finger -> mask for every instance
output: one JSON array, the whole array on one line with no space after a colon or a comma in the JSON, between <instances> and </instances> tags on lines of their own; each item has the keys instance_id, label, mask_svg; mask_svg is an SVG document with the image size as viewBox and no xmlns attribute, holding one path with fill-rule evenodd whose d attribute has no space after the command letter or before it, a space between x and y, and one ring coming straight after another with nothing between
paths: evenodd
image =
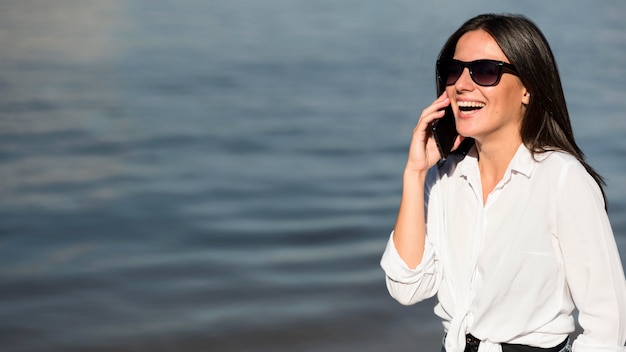
<instances>
[{"instance_id":1,"label":"finger","mask_svg":"<svg viewBox=\"0 0 626 352\"><path fill-rule=\"evenodd\" d=\"M425 129L430 125L436 120L442 118L445 114L445 110L444 112L445 105L440 108L441 105L437 104L434 104L424 110L421 115L416 127L421 130Z\"/></svg>"},{"instance_id":2,"label":"finger","mask_svg":"<svg viewBox=\"0 0 626 352\"><path fill-rule=\"evenodd\" d=\"M440 96L429 106L423 110L421 118L425 118L432 117L432 113L437 113L436 116L439 117L443 116L443 109L450 104L450 100L445 92Z\"/></svg>"},{"instance_id":3,"label":"finger","mask_svg":"<svg viewBox=\"0 0 626 352\"><path fill-rule=\"evenodd\" d=\"M437 98L430 106L423 110L439 110L444 108L450 104L450 100L446 93L445 92Z\"/></svg>"}]
</instances>

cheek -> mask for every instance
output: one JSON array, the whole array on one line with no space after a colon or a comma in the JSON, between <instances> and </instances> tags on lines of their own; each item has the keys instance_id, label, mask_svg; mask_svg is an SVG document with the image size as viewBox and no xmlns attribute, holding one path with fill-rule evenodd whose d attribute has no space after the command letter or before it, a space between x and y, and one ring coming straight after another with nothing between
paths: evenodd
<instances>
[{"instance_id":1,"label":"cheek","mask_svg":"<svg viewBox=\"0 0 626 352\"><path fill-rule=\"evenodd\" d=\"M524 94L525 90L519 85L511 85L500 91L503 94L499 94L497 100L496 109L498 113L510 116L514 118L520 118L523 116L525 109Z\"/></svg>"},{"instance_id":2,"label":"cheek","mask_svg":"<svg viewBox=\"0 0 626 352\"><path fill-rule=\"evenodd\" d=\"M511 80L508 80L508 84L502 88L506 88L502 91L505 92L506 100L511 104L515 106L519 106L524 104L528 104L529 98L530 97L527 93L527 91L525 88L516 77L514 82L511 82Z\"/></svg>"},{"instance_id":3,"label":"cheek","mask_svg":"<svg viewBox=\"0 0 626 352\"><path fill-rule=\"evenodd\" d=\"M455 86L447 86L445 89L446 92L448 96L451 100L456 96L456 91L454 87Z\"/></svg>"},{"instance_id":4,"label":"cheek","mask_svg":"<svg viewBox=\"0 0 626 352\"><path fill-rule=\"evenodd\" d=\"M447 86L445 90L449 99L451 103L450 104L455 112L456 114L456 92L454 88L454 86Z\"/></svg>"},{"instance_id":5,"label":"cheek","mask_svg":"<svg viewBox=\"0 0 626 352\"><path fill-rule=\"evenodd\" d=\"M512 94L508 97L508 101L511 109L515 112L521 116L524 113L525 109L527 103L524 102L524 98L523 93L522 93L518 91L517 93L513 94Z\"/></svg>"}]
</instances>

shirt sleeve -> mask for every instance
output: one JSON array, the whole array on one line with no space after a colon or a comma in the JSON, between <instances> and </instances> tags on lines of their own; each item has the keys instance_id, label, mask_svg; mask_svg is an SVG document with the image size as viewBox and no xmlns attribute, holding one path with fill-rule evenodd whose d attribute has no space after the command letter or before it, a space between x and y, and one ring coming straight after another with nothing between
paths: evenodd
<instances>
[{"instance_id":1,"label":"shirt sleeve","mask_svg":"<svg viewBox=\"0 0 626 352\"><path fill-rule=\"evenodd\" d=\"M579 322L584 332L574 341L573 352L623 352L626 339L626 284L622 265L613 233L611 228L600 188L595 181L580 164L571 164L562 169L557 194L556 214L557 234L562 254L566 278L574 302L579 312Z\"/></svg>"},{"instance_id":2,"label":"shirt sleeve","mask_svg":"<svg viewBox=\"0 0 626 352\"><path fill-rule=\"evenodd\" d=\"M393 239L393 232L392 232L381 260L381 266L386 274L386 284L389 292L392 297L402 304L407 305L411 305L422 301L435 295L440 281L437 268L437 262L434 249L432 245L426 240L424 252L421 263L414 269L410 269L397 252Z\"/></svg>"}]
</instances>

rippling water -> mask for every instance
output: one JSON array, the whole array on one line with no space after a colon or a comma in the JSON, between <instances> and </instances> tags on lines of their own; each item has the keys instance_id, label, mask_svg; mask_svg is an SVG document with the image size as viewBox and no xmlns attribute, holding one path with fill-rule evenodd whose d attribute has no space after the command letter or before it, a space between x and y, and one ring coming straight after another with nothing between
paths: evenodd
<instances>
[{"instance_id":1,"label":"rippling water","mask_svg":"<svg viewBox=\"0 0 626 352\"><path fill-rule=\"evenodd\" d=\"M566 7L557 3L476 1L453 6L435 1L303 1L299 0L169 1L60 1L29 0L0 4L0 347L1 351L288 351L380 351L436 351L442 334L430 301L407 309L388 298L378 262L393 223L399 199L401 173L411 130L421 109L434 99L433 62L445 38L466 19L480 12L521 12L535 19L550 40L558 60L577 136L593 165L607 177L611 219L621 253L626 256L626 79L626 23L624 2L570 1Z\"/></svg>"}]
</instances>

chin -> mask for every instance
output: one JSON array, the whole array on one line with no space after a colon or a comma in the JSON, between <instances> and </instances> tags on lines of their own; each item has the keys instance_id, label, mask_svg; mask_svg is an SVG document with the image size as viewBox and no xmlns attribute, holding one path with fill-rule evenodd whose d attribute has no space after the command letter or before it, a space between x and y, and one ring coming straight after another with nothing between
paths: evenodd
<instances>
[{"instance_id":1,"label":"chin","mask_svg":"<svg viewBox=\"0 0 626 352\"><path fill-rule=\"evenodd\" d=\"M472 131L471 129L463 128L461 126L457 125L457 131L459 135L464 137L465 138L476 138L477 136L477 135L476 131Z\"/></svg>"}]
</instances>

